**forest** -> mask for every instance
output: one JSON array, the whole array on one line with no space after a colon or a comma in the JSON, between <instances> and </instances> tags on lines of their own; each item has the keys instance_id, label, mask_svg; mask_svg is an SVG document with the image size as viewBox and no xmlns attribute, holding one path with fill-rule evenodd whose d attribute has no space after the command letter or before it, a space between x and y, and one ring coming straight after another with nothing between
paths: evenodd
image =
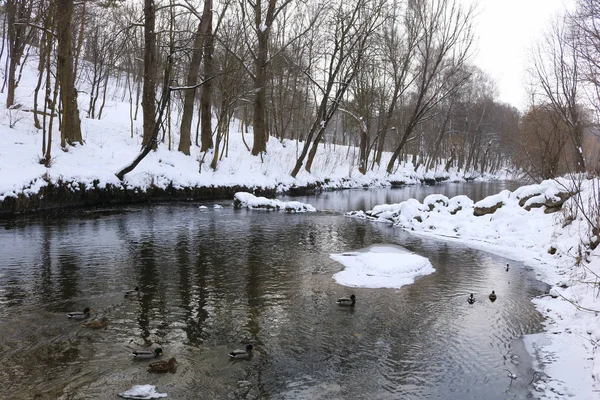
<instances>
[{"instance_id":1,"label":"forest","mask_svg":"<svg viewBox=\"0 0 600 400\"><path fill-rule=\"evenodd\" d=\"M25 111L42 135L39 162L49 167L57 149L52 148L52 135L60 135L61 149L83 143L80 118L102 119L108 97L117 96L129 103L130 135L135 135L134 120L143 119L142 146L139 156L117 174L121 180L151 151L164 144L188 156L193 145L204 153L202 160L214 169L227 154L231 122L239 119L245 132L254 132L252 142L246 143L247 151L261 159L269 150L269 140L294 140L300 148L288 171L293 178L303 169L310 172L319 144L332 143L357 147L357 168L363 174L381 164L384 151L392 153L384 166L389 174L400 161L411 161L415 169L491 172L504 168L518 170L534 180L552 178L568 172L598 172L598 137L600 33L596 24L600 7L597 0L578 0L575 9L550 23L542 41L532 50L528 108L523 111L497 100L498 91L492 77L471 62L476 40L473 25L478 9L456 0L361 0L321 2L283 0L225 1L159 0L132 1L116 0L6 0L1 8L3 40L0 53L7 53L3 86L7 109ZM14 100L25 64L34 64L38 72L31 110ZM77 102L80 92L90 97L83 106Z\"/></svg>"}]
</instances>

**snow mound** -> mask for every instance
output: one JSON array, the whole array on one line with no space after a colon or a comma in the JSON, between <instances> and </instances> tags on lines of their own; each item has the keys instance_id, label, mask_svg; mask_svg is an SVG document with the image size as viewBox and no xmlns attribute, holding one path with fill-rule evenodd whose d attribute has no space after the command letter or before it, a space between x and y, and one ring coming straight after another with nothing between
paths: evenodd
<instances>
[{"instance_id":1,"label":"snow mound","mask_svg":"<svg viewBox=\"0 0 600 400\"><path fill-rule=\"evenodd\" d=\"M413 253L405 249L394 246L378 246L370 246L366 251L347 252L339 254L331 254L330 258L344 265L345 269L332 276L338 284L351 287L374 288L397 288L414 283L416 277L430 274L436 271L428 259Z\"/></svg>"},{"instance_id":2,"label":"snow mound","mask_svg":"<svg viewBox=\"0 0 600 400\"><path fill-rule=\"evenodd\" d=\"M271 210L284 210L289 213L316 212L316 210L312 205L303 203L296 201L285 202L275 199L268 199L264 197L258 197L246 192L239 192L234 195L234 207L237 208L262 209Z\"/></svg>"}]
</instances>

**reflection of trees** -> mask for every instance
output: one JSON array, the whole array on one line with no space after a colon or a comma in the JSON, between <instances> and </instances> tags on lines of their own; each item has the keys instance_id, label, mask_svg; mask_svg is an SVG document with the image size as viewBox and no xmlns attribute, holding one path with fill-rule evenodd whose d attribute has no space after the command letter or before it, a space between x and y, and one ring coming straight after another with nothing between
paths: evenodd
<instances>
[{"instance_id":1,"label":"reflection of trees","mask_svg":"<svg viewBox=\"0 0 600 400\"><path fill-rule=\"evenodd\" d=\"M150 323L152 303L156 290L155 284L157 277L155 258L154 244L152 239L147 240L140 242L139 253L138 268L140 284L140 289L144 294L140 301L140 313L138 317L138 323L141 329L140 337L144 339L147 346L153 343L148 339L150 335ZM135 262L135 257L133 261Z\"/></svg>"},{"instance_id":2,"label":"reflection of trees","mask_svg":"<svg viewBox=\"0 0 600 400\"><path fill-rule=\"evenodd\" d=\"M178 287L181 300L181 306L184 311L185 326L183 329L186 333L189 345L199 345L203 340L203 326L208 314L206 308L206 255L203 251L197 258L193 270L190 255L191 248L190 244L190 235L189 231L180 231L177 237L177 242L175 246L179 281Z\"/></svg>"},{"instance_id":3,"label":"reflection of trees","mask_svg":"<svg viewBox=\"0 0 600 400\"><path fill-rule=\"evenodd\" d=\"M186 322L186 326L182 329L187 332L189 342L195 336L193 332L192 307L191 301L190 274L189 266L190 262L189 253L189 242L188 235L184 232L180 231L177 236L175 247L175 255L177 262L177 269L179 281L179 285L178 286L181 299L181 308L185 311L184 318Z\"/></svg>"},{"instance_id":4,"label":"reflection of trees","mask_svg":"<svg viewBox=\"0 0 600 400\"><path fill-rule=\"evenodd\" d=\"M51 225L46 224L42 224L39 229L38 233L41 237L41 245L38 253L40 258L39 261L34 261L35 265L39 265L39 272L36 268L34 272L35 276L39 273L39 278L34 280L33 287L33 291L38 294L39 298L44 304L48 304L53 298L53 288L54 286L52 270L52 260L53 230Z\"/></svg>"},{"instance_id":5,"label":"reflection of trees","mask_svg":"<svg viewBox=\"0 0 600 400\"><path fill-rule=\"evenodd\" d=\"M77 295L79 282L79 262L74 252L68 247L61 247L58 254L57 259L59 278L59 288L62 299L69 299Z\"/></svg>"},{"instance_id":6,"label":"reflection of trees","mask_svg":"<svg viewBox=\"0 0 600 400\"><path fill-rule=\"evenodd\" d=\"M262 270L267 268L270 252L265 252L264 245L265 240L262 226L255 223L256 219L252 218L251 229L247 244L247 263L248 271L246 278L245 286L249 312L249 317L247 323L246 328L251 335L253 342L257 340L261 331L260 318L262 309L260 299L262 294L261 281L261 275L268 276L273 275L266 275Z\"/></svg>"}]
</instances>

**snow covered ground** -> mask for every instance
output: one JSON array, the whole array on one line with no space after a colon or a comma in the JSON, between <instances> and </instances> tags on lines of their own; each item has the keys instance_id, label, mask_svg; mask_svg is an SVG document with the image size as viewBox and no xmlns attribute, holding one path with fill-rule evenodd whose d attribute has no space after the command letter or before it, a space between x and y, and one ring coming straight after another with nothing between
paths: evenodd
<instances>
[{"instance_id":1,"label":"snow covered ground","mask_svg":"<svg viewBox=\"0 0 600 400\"><path fill-rule=\"evenodd\" d=\"M415 172L411 163L401 164L391 176L384 171L391 154L384 154L381 166L363 175L358 172L357 149L326 143L320 145L310 174L302 168L295 179L290 175L303 143L271 138L267 144L267 153L261 157L251 155L243 141L252 147L253 137L251 130L243 139L239 120L232 121L226 155L218 163L216 170L211 170L212 153L205 155L194 145L189 156L177 151L179 115L173 110L171 136L167 135L156 151L152 152L130 173L126 175L123 183L128 189L137 188L143 191L152 185L163 189L170 185L176 188L214 186L236 186L274 188L283 191L293 186L300 187L319 182L326 182L325 187L335 188L373 186L388 186L392 180L415 184L424 179L444 178L453 181L463 181L463 174L456 171L425 172L422 168ZM102 189L106 184L121 185L115 174L134 159L140 151L142 127L141 109L131 131L129 95L124 89L112 87L109 92L101 120L86 118L89 99L85 78L78 82L79 95L78 100L82 122L83 145L60 149L60 134L56 130L53 134L51 167L47 168L38 162L42 156L42 132L34 127L32 113L24 110L33 109L33 93L37 82L36 57L31 54L23 70L23 75L16 92L16 103L20 105L20 109L6 110L4 96L0 96L0 202L7 196L37 193L42 186L60 181L65 182L82 183L89 188L95 180Z\"/></svg>"},{"instance_id":2,"label":"snow covered ground","mask_svg":"<svg viewBox=\"0 0 600 400\"><path fill-rule=\"evenodd\" d=\"M540 279L553 286L548 295L533 300L539 310L546 318L546 332L525 337L527 347L540 363L537 367L550 376L535 382L534 386L542 398L553 399L571 398L584 400L600 398L600 286L600 245L593 251L586 250L591 242L598 242L598 232L591 233L586 216L597 222L598 216L586 209L590 205L598 205L598 181L561 179L522 187L512 192L506 190L475 203L465 196L458 196L450 199L441 195L430 195L421 203L413 199L397 204L378 205L369 211L355 211L346 214L351 217L390 223L417 234L456 241L518 261L535 268ZM369 261L381 261L366 259L363 274L373 268ZM562 210L554 213L544 212L563 203ZM565 201L565 193L578 191L579 193Z\"/></svg>"}]
</instances>

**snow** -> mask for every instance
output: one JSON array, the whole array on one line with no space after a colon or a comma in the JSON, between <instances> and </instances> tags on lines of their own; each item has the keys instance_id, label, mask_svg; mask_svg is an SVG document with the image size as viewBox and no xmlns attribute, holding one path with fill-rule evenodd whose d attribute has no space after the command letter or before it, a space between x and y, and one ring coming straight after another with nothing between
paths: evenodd
<instances>
[{"instance_id":1,"label":"snow","mask_svg":"<svg viewBox=\"0 0 600 400\"><path fill-rule=\"evenodd\" d=\"M302 168L296 178L289 176L303 143L271 138L262 157L252 156L243 141L252 145L253 133L243 133L240 121L232 120L226 156L220 159L215 170L209 167L214 155L213 149L205 154L193 145L189 156L175 150L178 144L177 113L173 114L172 137L168 137L121 181L114 175L138 155L141 145L142 121L141 116L130 125L128 94L121 88L110 86L102 120L85 118L90 92L83 77L78 85L84 144L61 149L59 132L53 132L51 165L47 167L39 163L42 153L42 132L33 126L32 114L24 111L33 107L33 93L37 82L36 57L33 51L26 64L16 94L16 102L23 106L19 109L6 110L4 96L0 97L0 202L7 198L35 194L50 183L65 182L73 190L114 185L137 191L145 191L150 188L222 187L274 188L279 194L291 188L319 184L324 189L391 186L391 182L419 183L424 179L464 181L464 173L454 170L425 171L423 167L416 169L411 162L401 162L391 175L385 171L391 154L384 152L380 165L363 175L359 172L356 152L346 146L325 143L319 146L310 173ZM475 203L464 195L451 198L439 195L429 196L421 203L413 199L398 204L378 205L368 212L360 211L352 213L354 217L395 224L416 234L457 241L519 261L535 268L540 278L554 286L552 294L560 294L556 299L549 296L533 300L541 313L547 317L546 332L525 338L529 348L539 359L549 378L535 383L542 397L550 399L570 395L575 399L597 399L600 388L600 325L595 310L600 309L595 282L600 273L600 248L581 256L584 260L581 266L573 267L581 241L588 242L586 221L580 214L567 225L562 214L544 214L545 206L528 210L523 206L544 204L547 200L557 200L556 194L571 184L563 180L524 186L512 192L504 192ZM356 251L334 255L346 268L334 276L341 284L365 287L396 287L412 283L416 277L435 272L428 261L411 254L384 249L372 248L365 252ZM314 211L314 207L306 204L258 198L249 193L239 195L246 207L273 205L295 211ZM494 213L477 217L473 215L474 208L495 206L501 202L502 207ZM588 196L598 185L584 182L582 196ZM485 179L505 178L505 174L481 177ZM565 208L576 209L569 199ZM558 283L567 281L567 289Z\"/></svg>"},{"instance_id":2,"label":"snow","mask_svg":"<svg viewBox=\"0 0 600 400\"><path fill-rule=\"evenodd\" d=\"M154 399L167 397L167 393L158 393L154 385L135 385L130 389L124 392L117 394L121 397L127 399Z\"/></svg>"},{"instance_id":3,"label":"snow","mask_svg":"<svg viewBox=\"0 0 600 400\"><path fill-rule=\"evenodd\" d=\"M330 257L344 266L344 270L332 275L337 283L345 286L367 288L397 288L414 283L416 277L433 273L435 270L427 258L420 256L400 247L388 245L374 245L363 251L347 252L339 254L331 254Z\"/></svg>"},{"instance_id":4,"label":"snow","mask_svg":"<svg viewBox=\"0 0 600 400\"><path fill-rule=\"evenodd\" d=\"M350 217L389 223L419 235L459 242L515 260L534 268L538 278L553 286L548 295L532 300L541 314L545 316L545 332L524 337L526 346L539 362L534 368L545 373L533 384L537 396L544 399L561 399L568 398L585 400L599 398L600 384L600 323L600 303L598 282L600 277L600 246L590 251L589 244L594 237L589 233L589 225L572 197L563 204L563 212L545 213L547 201L559 200L558 193L576 193L581 197L580 206L597 205L599 181L561 178L519 188L513 192L505 191L474 203L463 195L449 199L441 195L430 195L421 203L413 199L397 204L376 205L371 211L355 211L345 214ZM502 204L495 212L476 217L474 211L476 207L490 207ZM524 207L534 202L542 205L529 211ZM521 206L519 200L533 196ZM587 208L586 215L595 218L593 213ZM578 258L582 263L575 265Z\"/></svg>"},{"instance_id":5,"label":"snow","mask_svg":"<svg viewBox=\"0 0 600 400\"><path fill-rule=\"evenodd\" d=\"M273 210L284 210L290 213L315 212L317 211L312 205L294 201L285 202L275 199L268 199L264 197L258 197L246 192L239 192L234 195L234 206L238 208L260 209Z\"/></svg>"},{"instance_id":6,"label":"snow","mask_svg":"<svg viewBox=\"0 0 600 400\"><path fill-rule=\"evenodd\" d=\"M392 153L383 153L381 165L363 175L358 172L358 153L345 146L324 143L319 146L310 172L302 168L295 178L290 175L298 154L304 143L273 138L267 142L267 152L260 157L251 155L243 141L252 146L253 132L243 133L240 120L231 121L227 154L218 161L216 169L209 168L215 153L210 149L206 154L193 145L189 156L177 151L179 140L177 107L173 107L171 136L167 135L156 150L151 152L122 182L114 175L132 161L140 152L143 132L141 110L137 119L130 122L128 93L124 88L112 86L108 90L106 103L101 120L86 118L90 91L85 77L78 81L78 98L84 144L60 149L60 132L53 130L51 164L49 169L39 162L42 157L42 132L34 127L32 113L24 111L33 108L33 94L37 82L36 57L34 48L23 68L23 74L16 92L16 102L22 106L17 110L6 110L4 96L0 96L0 201L22 194L31 195L50 183L73 183L73 187L102 188L111 185L144 192L150 188L219 187L273 188L282 193L291 188L318 184L324 189L371 187L385 187L399 181L409 184L419 183L426 175L451 181L464 181L463 174L456 170L444 171L442 166L436 171L425 172L422 166L415 171L412 162L402 162L392 175L385 170ZM486 179L506 177L507 171L495 176L485 175Z\"/></svg>"}]
</instances>

